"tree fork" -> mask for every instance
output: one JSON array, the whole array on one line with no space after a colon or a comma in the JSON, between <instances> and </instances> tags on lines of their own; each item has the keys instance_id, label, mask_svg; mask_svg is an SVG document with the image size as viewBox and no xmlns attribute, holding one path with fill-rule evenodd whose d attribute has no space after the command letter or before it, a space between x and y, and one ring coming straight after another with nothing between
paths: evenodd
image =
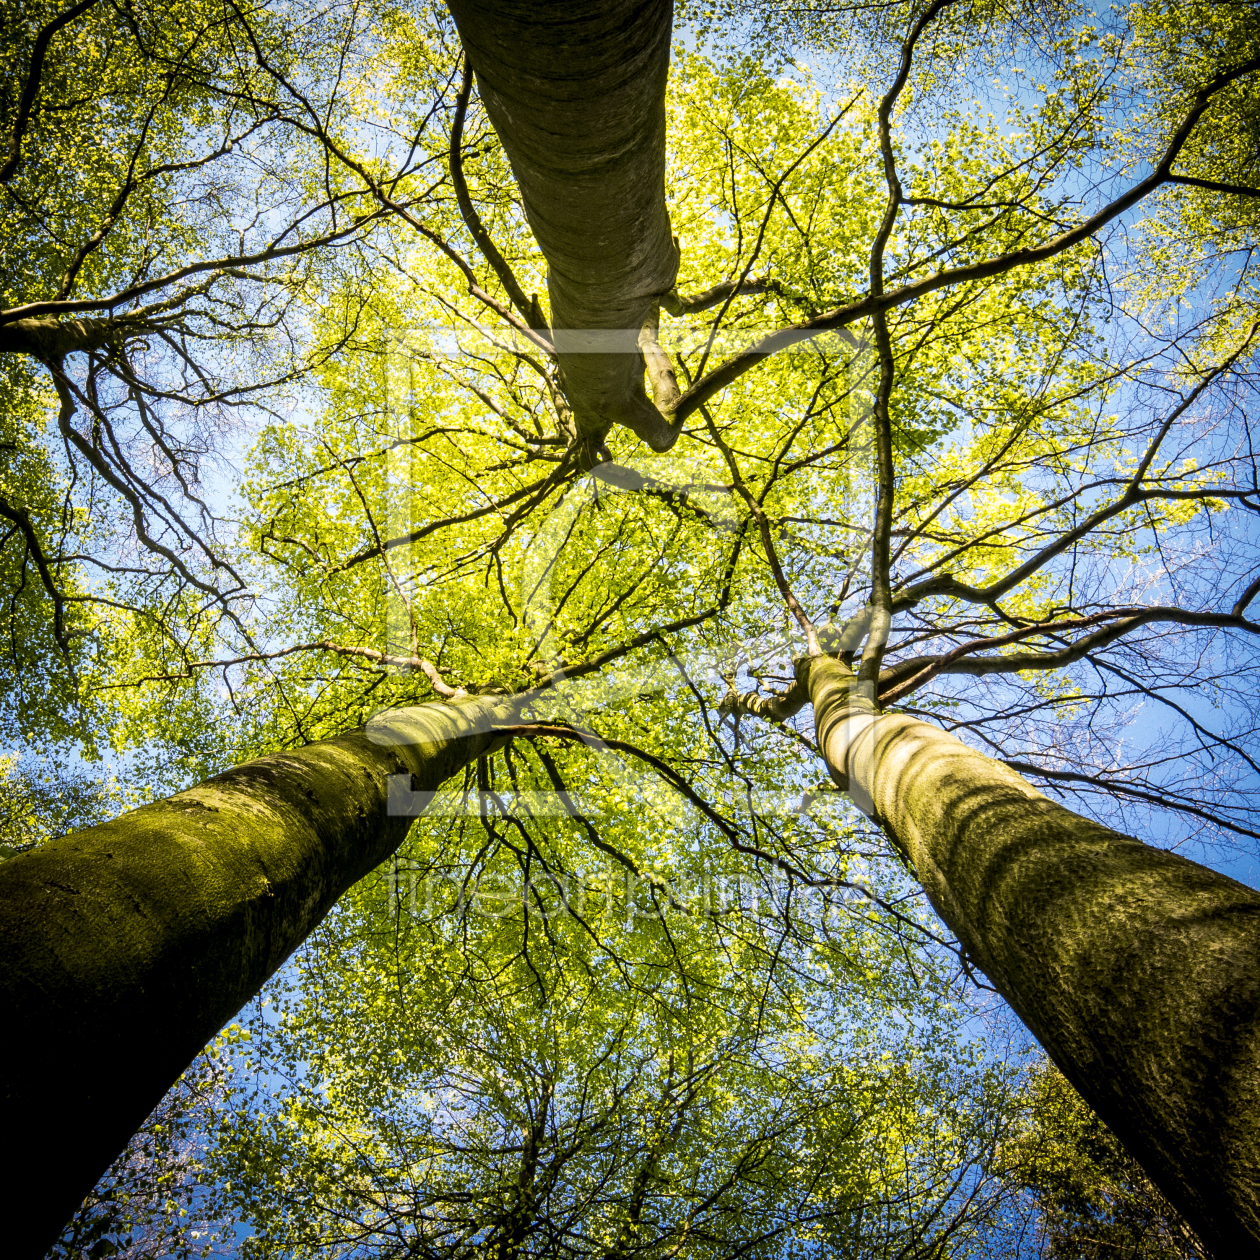
<instances>
[{"instance_id":1,"label":"tree fork","mask_svg":"<svg viewBox=\"0 0 1260 1260\"><path fill-rule=\"evenodd\" d=\"M430 791L498 743L495 728L513 720L512 702L499 695L393 711L364 729L236 767L185 791L0 864L0 913L3 1109L0 1126L14 1155L6 1182L11 1256L42 1258L64 1224L174 1081L203 1047L278 969L345 891L391 855L404 838L412 819L387 812L390 775L410 775L413 790Z\"/></svg>"},{"instance_id":2,"label":"tree fork","mask_svg":"<svg viewBox=\"0 0 1260 1260\"><path fill-rule=\"evenodd\" d=\"M853 672L830 658L814 658L806 667L818 738L832 776L907 856L937 912L1080 1093L1106 1122L1213 1251L1222 1257L1257 1255L1260 1231L1260 894L1203 866L1092 822L1051 801L1011 770L936 727L899 714L883 714L855 697Z\"/></svg>"}]
</instances>

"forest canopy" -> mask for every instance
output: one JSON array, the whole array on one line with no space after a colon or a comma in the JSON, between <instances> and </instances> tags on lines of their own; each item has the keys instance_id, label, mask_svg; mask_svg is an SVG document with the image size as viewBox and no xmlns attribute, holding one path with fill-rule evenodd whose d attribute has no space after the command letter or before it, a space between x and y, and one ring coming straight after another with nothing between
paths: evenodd
<instances>
[{"instance_id":1,"label":"forest canopy","mask_svg":"<svg viewBox=\"0 0 1260 1260\"><path fill-rule=\"evenodd\" d=\"M0 824L13 867L78 829L229 768L363 730L388 744L393 714L433 703L469 720L483 739L438 788L390 781L391 818L415 818L236 1020L209 1044L61 1235L60 1253L296 1256L1204 1256L1237 1225L1181 1182L1118 1102L1115 1137L1074 1092L1090 1073L1029 1014L1014 967L941 907L956 887L932 872L881 796L877 772L835 756L831 738L889 716L931 724L1085 819L1253 886L1257 828L1255 416L1260 290L1260 23L1251 4L743 3L627 6L616 91L644 91L627 149L531 150L522 101L507 108L515 45L473 4L60 0L9 6L0 63ZM843 674L847 726L826 690Z\"/></svg>"}]
</instances>

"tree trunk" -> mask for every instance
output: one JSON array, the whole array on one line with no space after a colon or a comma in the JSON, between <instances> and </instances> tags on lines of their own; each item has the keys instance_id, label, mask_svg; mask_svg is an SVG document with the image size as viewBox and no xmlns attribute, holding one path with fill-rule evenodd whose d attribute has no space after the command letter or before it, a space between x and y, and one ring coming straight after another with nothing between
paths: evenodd
<instances>
[{"instance_id":1,"label":"tree trunk","mask_svg":"<svg viewBox=\"0 0 1260 1260\"><path fill-rule=\"evenodd\" d=\"M819 741L831 773L908 857L937 912L1079 1091L1221 1259L1257 1255L1260 1238L1260 894L1222 875L1080 817L1042 795L1014 772L929 724L850 703L853 675L836 661L820 657L809 664L809 684Z\"/></svg>"},{"instance_id":2,"label":"tree trunk","mask_svg":"<svg viewBox=\"0 0 1260 1260\"><path fill-rule=\"evenodd\" d=\"M6 1183L10 1256L42 1257L72 1213L166 1091L197 1053L286 960L343 892L391 855L405 836L411 819L387 812L389 775L410 774L415 789L431 791L494 744L493 724L512 720L509 700L488 697L398 711L371 727L234 768L187 791L0 864L0 912L3 1114L0 1124L11 1158Z\"/></svg>"},{"instance_id":3,"label":"tree trunk","mask_svg":"<svg viewBox=\"0 0 1260 1260\"><path fill-rule=\"evenodd\" d=\"M547 262L553 332L569 400L582 435L599 439L612 423L625 424L656 450L665 450L677 433L647 397L637 334L675 284L678 256L665 203L665 92L672 26L672 0L448 0L477 81L480 95L513 168L528 222Z\"/></svg>"}]
</instances>

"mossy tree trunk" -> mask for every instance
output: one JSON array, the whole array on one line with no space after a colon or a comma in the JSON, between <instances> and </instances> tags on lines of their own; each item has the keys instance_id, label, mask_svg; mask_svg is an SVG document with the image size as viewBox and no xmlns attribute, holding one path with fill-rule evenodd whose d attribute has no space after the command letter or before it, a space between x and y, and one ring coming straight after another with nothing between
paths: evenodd
<instances>
[{"instance_id":1,"label":"mossy tree trunk","mask_svg":"<svg viewBox=\"0 0 1260 1260\"><path fill-rule=\"evenodd\" d=\"M903 851L940 916L1068 1078L1220 1258L1260 1255L1260 894L1203 866L1096 824L1051 801L1011 770L931 725L852 701L853 674L825 656L809 663L809 688L820 743L832 775Z\"/></svg>"},{"instance_id":2,"label":"mossy tree trunk","mask_svg":"<svg viewBox=\"0 0 1260 1260\"><path fill-rule=\"evenodd\" d=\"M372 727L242 765L186 791L0 864L0 916L3 1106L1 1125L9 1151L7 1255L41 1257L78 1205L194 1056L287 959L343 893L393 853L405 836L411 819L388 812L390 775L410 775L416 791L431 791L493 745L495 724L512 720L508 702L489 697L400 711Z\"/></svg>"}]
</instances>

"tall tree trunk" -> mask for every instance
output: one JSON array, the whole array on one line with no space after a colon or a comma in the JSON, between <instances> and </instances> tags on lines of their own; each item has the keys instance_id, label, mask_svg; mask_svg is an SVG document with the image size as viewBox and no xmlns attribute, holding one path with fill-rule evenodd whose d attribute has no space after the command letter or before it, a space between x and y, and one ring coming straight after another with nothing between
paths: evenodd
<instances>
[{"instance_id":1,"label":"tall tree trunk","mask_svg":"<svg viewBox=\"0 0 1260 1260\"><path fill-rule=\"evenodd\" d=\"M629 427L656 450L668 449L677 434L646 395L637 335L675 283L678 257L665 202L665 92L672 26L672 0L449 0L449 7L474 70L480 95L512 166L530 227L547 261L553 332L568 395L580 432L598 440L614 422Z\"/></svg>"},{"instance_id":2,"label":"tall tree trunk","mask_svg":"<svg viewBox=\"0 0 1260 1260\"><path fill-rule=\"evenodd\" d=\"M907 856L938 913L1066 1075L1221 1259L1257 1255L1260 1247L1260 894L1203 866L1098 825L1047 799L1017 774L933 726L851 701L853 675L840 663L821 657L809 663L809 688L821 747L832 774Z\"/></svg>"},{"instance_id":3,"label":"tall tree trunk","mask_svg":"<svg viewBox=\"0 0 1260 1260\"><path fill-rule=\"evenodd\" d=\"M493 725L512 720L509 701L488 697L399 711L365 729L242 765L189 790L0 864L0 1009L3 1013L0 1062L4 1099L0 1128L11 1155L5 1183L10 1256L42 1257L72 1213L183 1069L301 943L341 894L393 853L406 834L411 819L388 813L389 775L411 775L415 790L431 791L494 743Z\"/></svg>"}]
</instances>

